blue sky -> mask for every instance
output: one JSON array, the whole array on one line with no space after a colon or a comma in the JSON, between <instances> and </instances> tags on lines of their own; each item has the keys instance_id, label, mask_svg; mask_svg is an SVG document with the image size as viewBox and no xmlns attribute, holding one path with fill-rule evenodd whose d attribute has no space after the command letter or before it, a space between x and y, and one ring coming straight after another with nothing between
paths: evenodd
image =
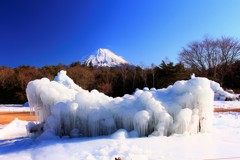
<instances>
[{"instance_id":1,"label":"blue sky","mask_svg":"<svg viewBox=\"0 0 240 160\"><path fill-rule=\"evenodd\" d=\"M16 67L20 65L28 65L40 67L46 65L69 64L82 59L99 48L108 48L128 61L136 65L144 64L146 67L152 63L159 65L167 56L170 61L177 62L177 57L180 50L190 42L196 40L200 40L207 35L214 38L225 36L240 38L240 0L127 0L55 0L1 0L0 5L0 66L4 66Z\"/></svg>"}]
</instances>

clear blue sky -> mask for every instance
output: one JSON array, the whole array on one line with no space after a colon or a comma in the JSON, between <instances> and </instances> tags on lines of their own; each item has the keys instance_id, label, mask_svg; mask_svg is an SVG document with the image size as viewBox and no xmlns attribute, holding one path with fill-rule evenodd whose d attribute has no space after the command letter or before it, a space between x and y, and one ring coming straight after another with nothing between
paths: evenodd
<instances>
[{"instance_id":1,"label":"clear blue sky","mask_svg":"<svg viewBox=\"0 0 240 160\"><path fill-rule=\"evenodd\" d=\"M60 0L0 0L0 66L4 66L16 67L20 65L28 65L40 67L45 65L68 64L82 59L99 48L108 48L135 65L143 64L150 65L151 63L160 64L167 56L170 61L177 62L177 56L182 47L186 46L190 42L196 40L200 40L206 35L213 37L229 36L237 38L240 38L240 0L133 0L78 0L74 1L68 0L64 1Z\"/></svg>"}]
</instances>

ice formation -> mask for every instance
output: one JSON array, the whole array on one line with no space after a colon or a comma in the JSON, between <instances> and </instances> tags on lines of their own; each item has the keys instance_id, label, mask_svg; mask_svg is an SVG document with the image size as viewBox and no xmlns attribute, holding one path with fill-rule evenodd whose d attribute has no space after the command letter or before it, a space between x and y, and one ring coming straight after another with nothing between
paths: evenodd
<instances>
[{"instance_id":1,"label":"ice formation","mask_svg":"<svg viewBox=\"0 0 240 160\"><path fill-rule=\"evenodd\" d=\"M188 133L193 134L199 132L206 132L210 130L213 112L213 100L214 94L210 86L210 82L208 79L195 77L187 81L177 81L175 84L164 89L152 89L136 90L134 94L115 98L109 97L95 90L90 91L84 90L78 86L66 75L66 71L60 71L53 81L50 81L46 78L36 80L29 82L26 90L29 103L31 108L36 112L37 120L40 126L44 125L44 132L42 135L51 135L78 137L83 136L89 136L108 135L113 133L120 129L124 129L129 132L139 136L147 136L151 135L158 136L164 136L176 133Z\"/></svg>"},{"instance_id":2,"label":"ice formation","mask_svg":"<svg viewBox=\"0 0 240 160\"><path fill-rule=\"evenodd\" d=\"M228 99L232 100L236 100L239 99L240 94L239 96L239 94L235 94L224 91L224 90L220 85L219 83L212 81L210 81L210 85L212 89L214 92L214 99L217 100L221 100L223 101Z\"/></svg>"},{"instance_id":3,"label":"ice formation","mask_svg":"<svg viewBox=\"0 0 240 160\"><path fill-rule=\"evenodd\" d=\"M222 101L231 100L239 100L240 96L239 94L230 93L224 90L220 85L220 84L214 81L211 81L210 79L210 86L214 93L214 100L218 101L218 100ZM193 73L191 76L191 78L195 78L195 74ZM231 91L233 92L232 89Z\"/></svg>"}]
</instances>

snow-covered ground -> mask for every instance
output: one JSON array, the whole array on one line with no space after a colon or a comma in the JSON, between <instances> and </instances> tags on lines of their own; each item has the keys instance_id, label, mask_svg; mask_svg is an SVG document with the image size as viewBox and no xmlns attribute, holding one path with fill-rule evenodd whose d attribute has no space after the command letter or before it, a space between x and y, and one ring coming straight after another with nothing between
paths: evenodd
<instances>
[{"instance_id":1,"label":"snow-covered ground","mask_svg":"<svg viewBox=\"0 0 240 160\"><path fill-rule=\"evenodd\" d=\"M27 106L25 106L21 104L0 104L0 112L29 112L30 110L31 109Z\"/></svg>"},{"instance_id":2,"label":"snow-covered ground","mask_svg":"<svg viewBox=\"0 0 240 160\"><path fill-rule=\"evenodd\" d=\"M70 138L66 137L61 139L56 137L50 140L42 140L27 138L28 137L4 140L0 140L0 159L3 160L7 159L10 160L19 159L30 160L67 159L76 160L74 159L83 160L100 160L98 159L112 160L116 157L121 157L122 159L141 160L147 159L154 160L198 160L223 158L240 159L240 154L239 150L240 144L240 114L231 112L229 113L214 113L213 130L209 133L203 133L191 135L185 134L180 135L176 134L169 137L164 136L156 137L132 138L127 138L127 134L124 130L120 130L109 136L86 138ZM16 128L22 129L27 124L23 121L16 120L5 127L9 130L0 129L0 134L6 131L9 135L12 132L16 133Z\"/></svg>"},{"instance_id":3,"label":"snow-covered ground","mask_svg":"<svg viewBox=\"0 0 240 160\"><path fill-rule=\"evenodd\" d=\"M240 101L214 101L214 106L212 107L217 108L240 108Z\"/></svg>"}]
</instances>

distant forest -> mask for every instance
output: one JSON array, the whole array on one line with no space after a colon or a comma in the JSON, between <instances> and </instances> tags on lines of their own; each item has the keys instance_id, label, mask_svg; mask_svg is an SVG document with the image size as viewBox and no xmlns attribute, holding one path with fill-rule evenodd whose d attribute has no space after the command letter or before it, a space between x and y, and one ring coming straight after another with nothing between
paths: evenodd
<instances>
[{"instance_id":1,"label":"distant forest","mask_svg":"<svg viewBox=\"0 0 240 160\"><path fill-rule=\"evenodd\" d=\"M4 66L0 67L0 104L7 104L12 103L21 104L27 101L25 90L29 81L46 77L53 81L54 78L60 70L66 70L68 76L74 80L74 82L84 89L89 90L96 89L112 97L122 96L125 94L132 94L137 87L141 89L145 87L152 88L164 88L172 84L178 80L188 80L193 72L197 76L201 76L206 77L219 83L225 88L232 89L237 92L240 90L240 62L239 58L240 50L240 44L237 39L223 37L219 39L215 39L205 38L201 41L195 41L190 43L185 47L182 50L179 54L179 63L175 64L172 62L167 62L163 61L158 65L152 65L148 68L138 67L140 66L133 67L123 66L115 68L97 68L85 66L79 62L75 62L69 65L46 66L39 68L28 66L20 66L16 68L10 68Z\"/></svg>"}]
</instances>

